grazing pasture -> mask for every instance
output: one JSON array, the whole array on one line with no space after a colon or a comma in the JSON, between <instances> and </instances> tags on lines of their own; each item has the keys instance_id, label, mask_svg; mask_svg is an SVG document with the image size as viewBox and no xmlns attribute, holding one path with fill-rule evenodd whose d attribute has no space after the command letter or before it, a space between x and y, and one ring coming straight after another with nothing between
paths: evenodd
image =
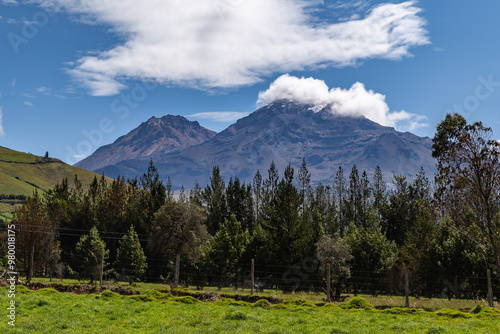
<instances>
[{"instance_id":1,"label":"grazing pasture","mask_svg":"<svg viewBox=\"0 0 500 334\"><path fill-rule=\"evenodd\" d=\"M446 309L430 312L419 309L393 308L378 310L362 298L354 298L347 302L335 304L314 303L299 299L291 299L279 304L271 304L266 300L260 300L255 303L250 303L223 298L213 302L202 302L190 296L175 297L168 293L162 293L156 290L147 290L139 295L123 296L107 290L99 294L78 295L70 293L61 293L52 289L43 289L32 291L18 285L16 297L16 322L13 328L8 323L8 318L4 315L0 327L0 332L28 333L420 333L496 333L500 327L500 310L478 306L468 312ZM9 300L7 296L7 287L0 290L0 307L5 315Z\"/></svg>"}]
</instances>

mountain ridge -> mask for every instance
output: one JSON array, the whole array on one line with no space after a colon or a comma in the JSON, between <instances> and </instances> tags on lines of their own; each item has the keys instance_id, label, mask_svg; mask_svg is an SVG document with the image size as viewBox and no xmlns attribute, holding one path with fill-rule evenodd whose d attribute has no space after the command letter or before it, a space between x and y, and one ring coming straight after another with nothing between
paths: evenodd
<instances>
[{"instance_id":1,"label":"mountain ridge","mask_svg":"<svg viewBox=\"0 0 500 334\"><path fill-rule=\"evenodd\" d=\"M160 118L152 117L128 133L120 137L111 144L100 147L90 156L76 163L74 166L94 171L104 167L116 164L124 160L141 159L150 159L181 149L201 143L212 138L217 133L203 127L196 121L191 122L182 116L167 115Z\"/></svg>"},{"instance_id":2,"label":"mountain ridge","mask_svg":"<svg viewBox=\"0 0 500 334\"><path fill-rule=\"evenodd\" d=\"M208 183L212 167L218 165L225 180L237 176L243 181L250 182L258 168L264 176L270 164L273 160L279 171L283 171L288 163L298 168L305 157L313 182L332 183L339 166L348 171L355 163L359 170L366 170L370 176L377 165L382 168L386 182L395 174L405 175L411 178L422 166L428 172L435 171L435 162L431 155L432 140L427 137L419 137L409 132L399 132L392 128L380 125L365 118L336 115L327 106L321 107L282 100L271 103L246 116L205 142L153 158L162 178L171 177L174 187L189 186L197 181L201 184ZM147 166L147 162L140 159L131 159L97 170L97 172L116 177L120 175L128 177L140 176Z\"/></svg>"}]
</instances>

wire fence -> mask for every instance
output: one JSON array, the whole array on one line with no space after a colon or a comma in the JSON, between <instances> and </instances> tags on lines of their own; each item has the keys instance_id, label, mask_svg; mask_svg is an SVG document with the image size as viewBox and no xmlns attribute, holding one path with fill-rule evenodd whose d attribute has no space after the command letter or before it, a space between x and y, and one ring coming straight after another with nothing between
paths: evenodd
<instances>
[{"instance_id":1,"label":"wire fence","mask_svg":"<svg viewBox=\"0 0 500 334\"><path fill-rule=\"evenodd\" d=\"M319 266L305 270L302 266L269 265L255 263L253 270L250 262L235 269L229 267L225 270L220 270L228 263L212 263L212 267L199 267L189 263L181 262L179 269L179 287L195 287L200 290L209 289L225 289L230 288L236 292L249 294L252 290L256 293L261 293L265 291L287 292L306 292L326 295L327 289L327 273ZM488 299L488 282L487 275L474 277L462 276L446 276L440 275L426 276L425 280L416 277L412 269L408 268L408 275L409 297L420 297L477 300ZM349 277L338 278L331 272L331 296L350 295L395 296L405 296L405 279L404 270L394 271L395 270L376 274L368 271L353 271ZM175 263L162 258L148 258L148 268L146 274L139 279L145 282L175 285ZM129 282L131 277L135 280L132 268L122 268L118 271L112 267L117 258L109 257L103 269L105 281ZM73 271L69 272L67 268L78 269L78 263L71 261L66 264L66 270L54 275L54 279L78 278ZM499 302L500 290L500 279L492 276L491 284L494 295ZM47 271L41 269L34 272L35 277L48 277ZM89 282L85 278L81 282Z\"/></svg>"},{"instance_id":2,"label":"wire fence","mask_svg":"<svg viewBox=\"0 0 500 334\"><path fill-rule=\"evenodd\" d=\"M148 267L145 275L139 278L134 277L134 267L114 268L117 256L108 256L103 271L105 280L124 281L139 279L152 283L179 284L183 286L195 286L200 289L215 287L220 289L229 287L238 290L258 291L273 290L285 292L302 291L326 293L327 285L327 274L324 267L316 259L306 258L299 264L293 266L261 263L255 262L252 270L251 262L241 263L215 262L211 260L210 265L196 265L187 261L181 262L178 275L179 281L175 283L175 263L165 258L149 256L147 260ZM405 295L405 285L409 285L409 294L414 297L432 297L459 298L475 300L488 298L488 279L486 269L483 275L471 276L449 275L426 275L422 278L412 268L404 268L400 266L384 272L376 273L369 271L353 270L349 276L337 277L331 272L331 294L352 294L400 296ZM35 264L34 276L52 276L59 278L78 278L77 274L81 264L66 256L57 270L48 270L46 265ZM29 226L31 225L19 225L18 232L32 232L58 236L79 237L89 231L87 230ZM101 239L116 242L127 232L99 232ZM491 276L491 288L497 299L500 294L500 278ZM144 246L147 242L148 235L140 234L139 239ZM409 272L407 283L404 274L405 269Z\"/></svg>"}]
</instances>

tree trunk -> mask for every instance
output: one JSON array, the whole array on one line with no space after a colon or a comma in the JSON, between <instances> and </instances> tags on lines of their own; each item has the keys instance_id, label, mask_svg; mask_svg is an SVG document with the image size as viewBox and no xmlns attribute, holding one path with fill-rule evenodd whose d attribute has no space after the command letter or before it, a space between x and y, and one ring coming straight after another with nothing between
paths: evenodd
<instances>
[{"instance_id":1,"label":"tree trunk","mask_svg":"<svg viewBox=\"0 0 500 334\"><path fill-rule=\"evenodd\" d=\"M493 250L493 254L494 256L498 274L500 279L500 256L498 247L497 243L495 239L495 234L491 225L491 220L489 220L488 223L488 232L491 244Z\"/></svg>"},{"instance_id":2,"label":"tree trunk","mask_svg":"<svg viewBox=\"0 0 500 334\"><path fill-rule=\"evenodd\" d=\"M335 291L335 301L339 302L341 299L341 288L342 284L340 282L336 284Z\"/></svg>"}]
</instances>

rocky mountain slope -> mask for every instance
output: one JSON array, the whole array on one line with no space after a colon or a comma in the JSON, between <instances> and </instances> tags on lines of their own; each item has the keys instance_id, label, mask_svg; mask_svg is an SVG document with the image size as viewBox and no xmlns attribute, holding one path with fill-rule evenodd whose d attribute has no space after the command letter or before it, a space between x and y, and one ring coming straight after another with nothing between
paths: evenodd
<instances>
[{"instance_id":1,"label":"rocky mountain slope","mask_svg":"<svg viewBox=\"0 0 500 334\"><path fill-rule=\"evenodd\" d=\"M288 162L298 168L304 157L312 176L312 182L332 183L338 167L343 166L346 178L352 166L356 164L361 173L365 169L370 176L377 165L381 167L387 181L392 180L392 174L405 175L411 178L422 166L429 173L435 172L435 162L431 155L431 139L417 136L409 132L403 133L389 127L382 126L363 117L358 118L335 115L326 107L299 104L292 101L277 101L259 109L203 143L165 154L156 154L153 159L163 179L171 177L174 186L178 187L182 184L189 188L197 181L203 186L208 182L212 167L217 164L226 180L237 175L243 181L250 181L258 168L265 177L271 161L274 161L281 174ZM141 175L146 170L149 159L134 158L98 169L97 172L113 177L120 175L128 177Z\"/></svg>"},{"instance_id":2,"label":"rocky mountain slope","mask_svg":"<svg viewBox=\"0 0 500 334\"><path fill-rule=\"evenodd\" d=\"M161 118L152 117L138 127L127 134L119 138L113 143L100 148L90 156L75 164L75 166L89 170L95 171L103 167L113 165L125 160L142 159L154 159L178 150L202 143L214 137L216 133L201 126L196 122L192 122L181 116L176 116L168 115Z\"/></svg>"}]
</instances>

